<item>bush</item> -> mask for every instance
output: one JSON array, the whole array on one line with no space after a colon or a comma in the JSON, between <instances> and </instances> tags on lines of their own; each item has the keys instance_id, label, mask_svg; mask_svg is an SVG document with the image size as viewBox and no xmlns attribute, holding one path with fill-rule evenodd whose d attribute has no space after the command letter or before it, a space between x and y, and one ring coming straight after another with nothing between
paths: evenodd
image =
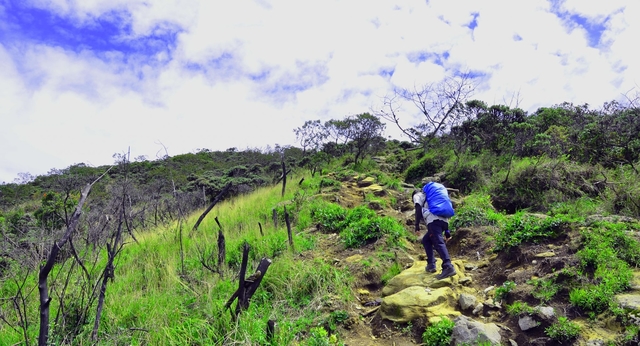
<instances>
[{"instance_id":1,"label":"bush","mask_svg":"<svg viewBox=\"0 0 640 346\"><path fill-rule=\"evenodd\" d=\"M578 337L580 333L580 326L564 317L559 317L558 322L553 324L547 328L545 330L546 335L555 340L559 342L567 342L572 340Z\"/></svg>"},{"instance_id":2,"label":"bush","mask_svg":"<svg viewBox=\"0 0 640 346\"><path fill-rule=\"evenodd\" d=\"M405 180L407 183L414 184L419 182L423 178L434 174L441 170L443 166L446 161L446 157L434 153L430 153L425 155L420 159L411 164L405 173Z\"/></svg>"},{"instance_id":3,"label":"bush","mask_svg":"<svg viewBox=\"0 0 640 346\"><path fill-rule=\"evenodd\" d=\"M476 163L470 160L461 160L451 167L447 167L444 179L444 183L449 186L459 189L461 193L466 194L470 193L473 189L477 187L481 177L480 169Z\"/></svg>"},{"instance_id":4,"label":"bush","mask_svg":"<svg viewBox=\"0 0 640 346\"><path fill-rule=\"evenodd\" d=\"M310 335L306 343L306 345L311 346L328 346L330 345L327 331L322 327L315 327L310 329Z\"/></svg>"},{"instance_id":5,"label":"bush","mask_svg":"<svg viewBox=\"0 0 640 346\"><path fill-rule=\"evenodd\" d=\"M495 292L495 294L493 300L494 303L501 300L506 299L507 295L514 289L516 285L514 282L510 281L505 281L502 286L498 287Z\"/></svg>"},{"instance_id":6,"label":"bush","mask_svg":"<svg viewBox=\"0 0 640 346\"><path fill-rule=\"evenodd\" d=\"M640 245L636 239L626 233L627 226L623 224L597 223L582 231L584 247L576 254L581 262L582 269L593 274L594 284L573 289L570 293L570 302L575 306L592 313L599 313L609 308L613 302L613 296L629 288L630 282L633 275L630 265L636 266L639 258Z\"/></svg>"},{"instance_id":7,"label":"bush","mask_svg":"<svg viewBox=\"0 0 640 346\"><path fill-rule=\"evenodd\" d=\"M539 299L542 304L547 303L556 295L560 288L560 285L556 284L552 279L546 280L538 279L536 280L531 280L527 282L535 287L532 294L535 298Z\"/></svg>"},{"instance_id":8,"label":"bush","mask_svg":"<svg viewBox=\"0 0 640 346\"><path fill-rule=\"evenodd\" d=\"M536 243L544 239L554 238L563 233L570 223L568 217L563 215L554 217L542 218L520 212L512 216L507 222L505 226L499 230L495 236L495 250L501 250L511 248L509 247L517 246L524 242L531 242Z\"/></svg>"},{"instance_id":9,"label":"bush","mask_svg":"<svg viewBox=\"0 0 640 346\"><path fill-rule=\"evenodd\" d=\"M451 337L453 329L455 325L454 322L443 316L441 320L428 327L423 334L422 337L424 345L429 346L436 346L449 345L451 341Z\"/></svg>"},{"instance_id":10,"label":"bush","mask_svg":"<svg viewBox=\"0 0 640 346\"><path fill-rule=\"evenodd\" d=\"M506 305L506 309L507 313L513 316L519 316L525 314L533 314L535 310L531 307L525 302L524 302L517 301L510 305Z\"/></svg>"},{"instance_id":11,"label":"bush","mask_svg":"<svg viewBox=\"0 0 640 346\"><path fill-rule=\"evenodd\" d=\"M496 182L491 190L493 205L499 210L503 210L511 214L524 209L530 209L536 211L546 212L550 206L560 202L564 202L581 197L596 197L601 193L596 182L598 178L596 171L590 166L583 166L560 160L555 160L541 163L532 161L524 158L521 162L513 162L510 177L507 181Z\"/></svg>"}]
</instances>

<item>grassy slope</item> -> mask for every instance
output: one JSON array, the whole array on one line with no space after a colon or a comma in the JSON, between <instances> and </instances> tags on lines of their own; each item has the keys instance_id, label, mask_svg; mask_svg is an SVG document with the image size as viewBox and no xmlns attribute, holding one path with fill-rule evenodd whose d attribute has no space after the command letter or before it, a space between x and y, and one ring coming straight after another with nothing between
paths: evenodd
<instances>
[{"instance_id":1,"label":"grassy slope","mask_svg":"<svg viewBox=\"0 0 640 346\"><path fill-rule=\"evenodd\" d=\"M295 254L288 249L287 232L283 221L275 229L271 217L271 209L282 201L292 199L299 186L290 183L284 198L280 198L281 186L269 187L219 204L212 210L196 232L191 233L191 228L199 215L192 215L183 222L145 231L137 235L138 244L130 240L116 261L115 280L108 286L105 307L100 328L100 344L144 344L163 345L208 344L259 343L264 341L267 319L278 320L278 331L274 341L278 344L288 344L312 324L317 324L319 316L317 309L323 297L334 292L342 301L351 299L348 274L321 261L299 261L297 253L311 249L315 246L314 238L303 234L294 237ZM240 249L245 240L251 247L247 272L253 273L261 257L271 258L273 262L248 310L236 325L223 307L237 287L237 274L241 256ZM199 250L213 250L216 245L218 227L213 219L217 216L223 227L226 239L227 261L233 266L224 271L223 277L205 270L199 261ZM28 316L32 327L28 330L32 340L37 339L37 290L33 290L29 297ZM20 333L2 324L0 331L0 344L18 344L23 339ZM92 319L74 342L88 345L93 322ZM184 270L181 263L179 235L180 226L183 232ZM29 287L37 281L33 274L27 281ZM54 298L51 308L52 314L57 310L57 302ZM12 289L6 283L3 288L7 296ZM263 225L264 236L260 235L258 221Z\"/></svg>"}]
</instances>

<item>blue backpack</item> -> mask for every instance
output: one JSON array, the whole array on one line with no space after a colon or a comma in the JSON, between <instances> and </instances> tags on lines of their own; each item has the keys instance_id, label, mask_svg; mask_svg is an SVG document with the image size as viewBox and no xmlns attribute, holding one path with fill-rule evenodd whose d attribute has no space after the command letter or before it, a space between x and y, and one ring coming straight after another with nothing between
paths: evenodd
<instances>
[{"instance_id":1,"label":"blue backpack","mask_svg":"<svg viewBox=\"0 0 640 346\"><path fill-rule=\"evenodd\" d=\"M447 191L445 187L441 183L430 182L423 187L423 192L425 193L429 211L433 214L442 217L449 218L455 215L453 207Z\"/></svg>"}]
</instances>

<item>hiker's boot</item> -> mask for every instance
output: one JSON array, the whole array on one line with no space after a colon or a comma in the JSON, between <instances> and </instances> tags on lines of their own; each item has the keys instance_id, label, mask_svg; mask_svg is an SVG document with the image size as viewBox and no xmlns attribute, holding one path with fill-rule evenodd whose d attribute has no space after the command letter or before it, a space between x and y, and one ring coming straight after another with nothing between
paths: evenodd
<instances>
[{"instance_id":1,"label":"hiker's boot","mask_svg":"<svg viewBox=\"0 0 640 346\"><path fill-rule=\"evenodd\" d=\"M425 271L429 273L435 273L437 271L435 265L432 266L428 265L425 267Z\"/></svg>"},{"instance_id":2,"label":"hiker's boot","mask_svg":"<svg viewBox=\"0 0 640 346\"><path fill-rule=\"evenodd\" d=\"M436 277L437 280L440 280L456 275L456 271L453 266L454 265L449 265L451 266L444 267L442 271L442 273L437 276Z\"/></svg>"}]
</instances>

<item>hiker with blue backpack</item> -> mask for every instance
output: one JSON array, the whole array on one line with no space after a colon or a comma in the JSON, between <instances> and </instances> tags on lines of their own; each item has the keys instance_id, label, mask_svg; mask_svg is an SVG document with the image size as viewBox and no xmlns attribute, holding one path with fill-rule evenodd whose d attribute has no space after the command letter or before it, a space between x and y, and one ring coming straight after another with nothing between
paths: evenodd
<instances>
[{"instance_id":1,"label":"hiker with blue backpack","mask_svg":"<svg viewBox=\"0 0 640 346\"><path fill-rule=\"evenodd\" d=\"M412 196L416 210L416 214L415 231L419 233L419 222L423 219L427 227L427 232L422 239L422 244L425 250L427 257L427 265L425 270L430 273L436 273L436 268L433 250L435 249L442 260L442 272L435 278L441 280L452 276L456 274L456 270L451 262L448 251L446 247L446 242L452 237L448 228L449 218L454 215L454 210L446 189L442 184L434 182L429 182L423 187L422 191L414 191Z\"/></svg>"}]
</instances>

